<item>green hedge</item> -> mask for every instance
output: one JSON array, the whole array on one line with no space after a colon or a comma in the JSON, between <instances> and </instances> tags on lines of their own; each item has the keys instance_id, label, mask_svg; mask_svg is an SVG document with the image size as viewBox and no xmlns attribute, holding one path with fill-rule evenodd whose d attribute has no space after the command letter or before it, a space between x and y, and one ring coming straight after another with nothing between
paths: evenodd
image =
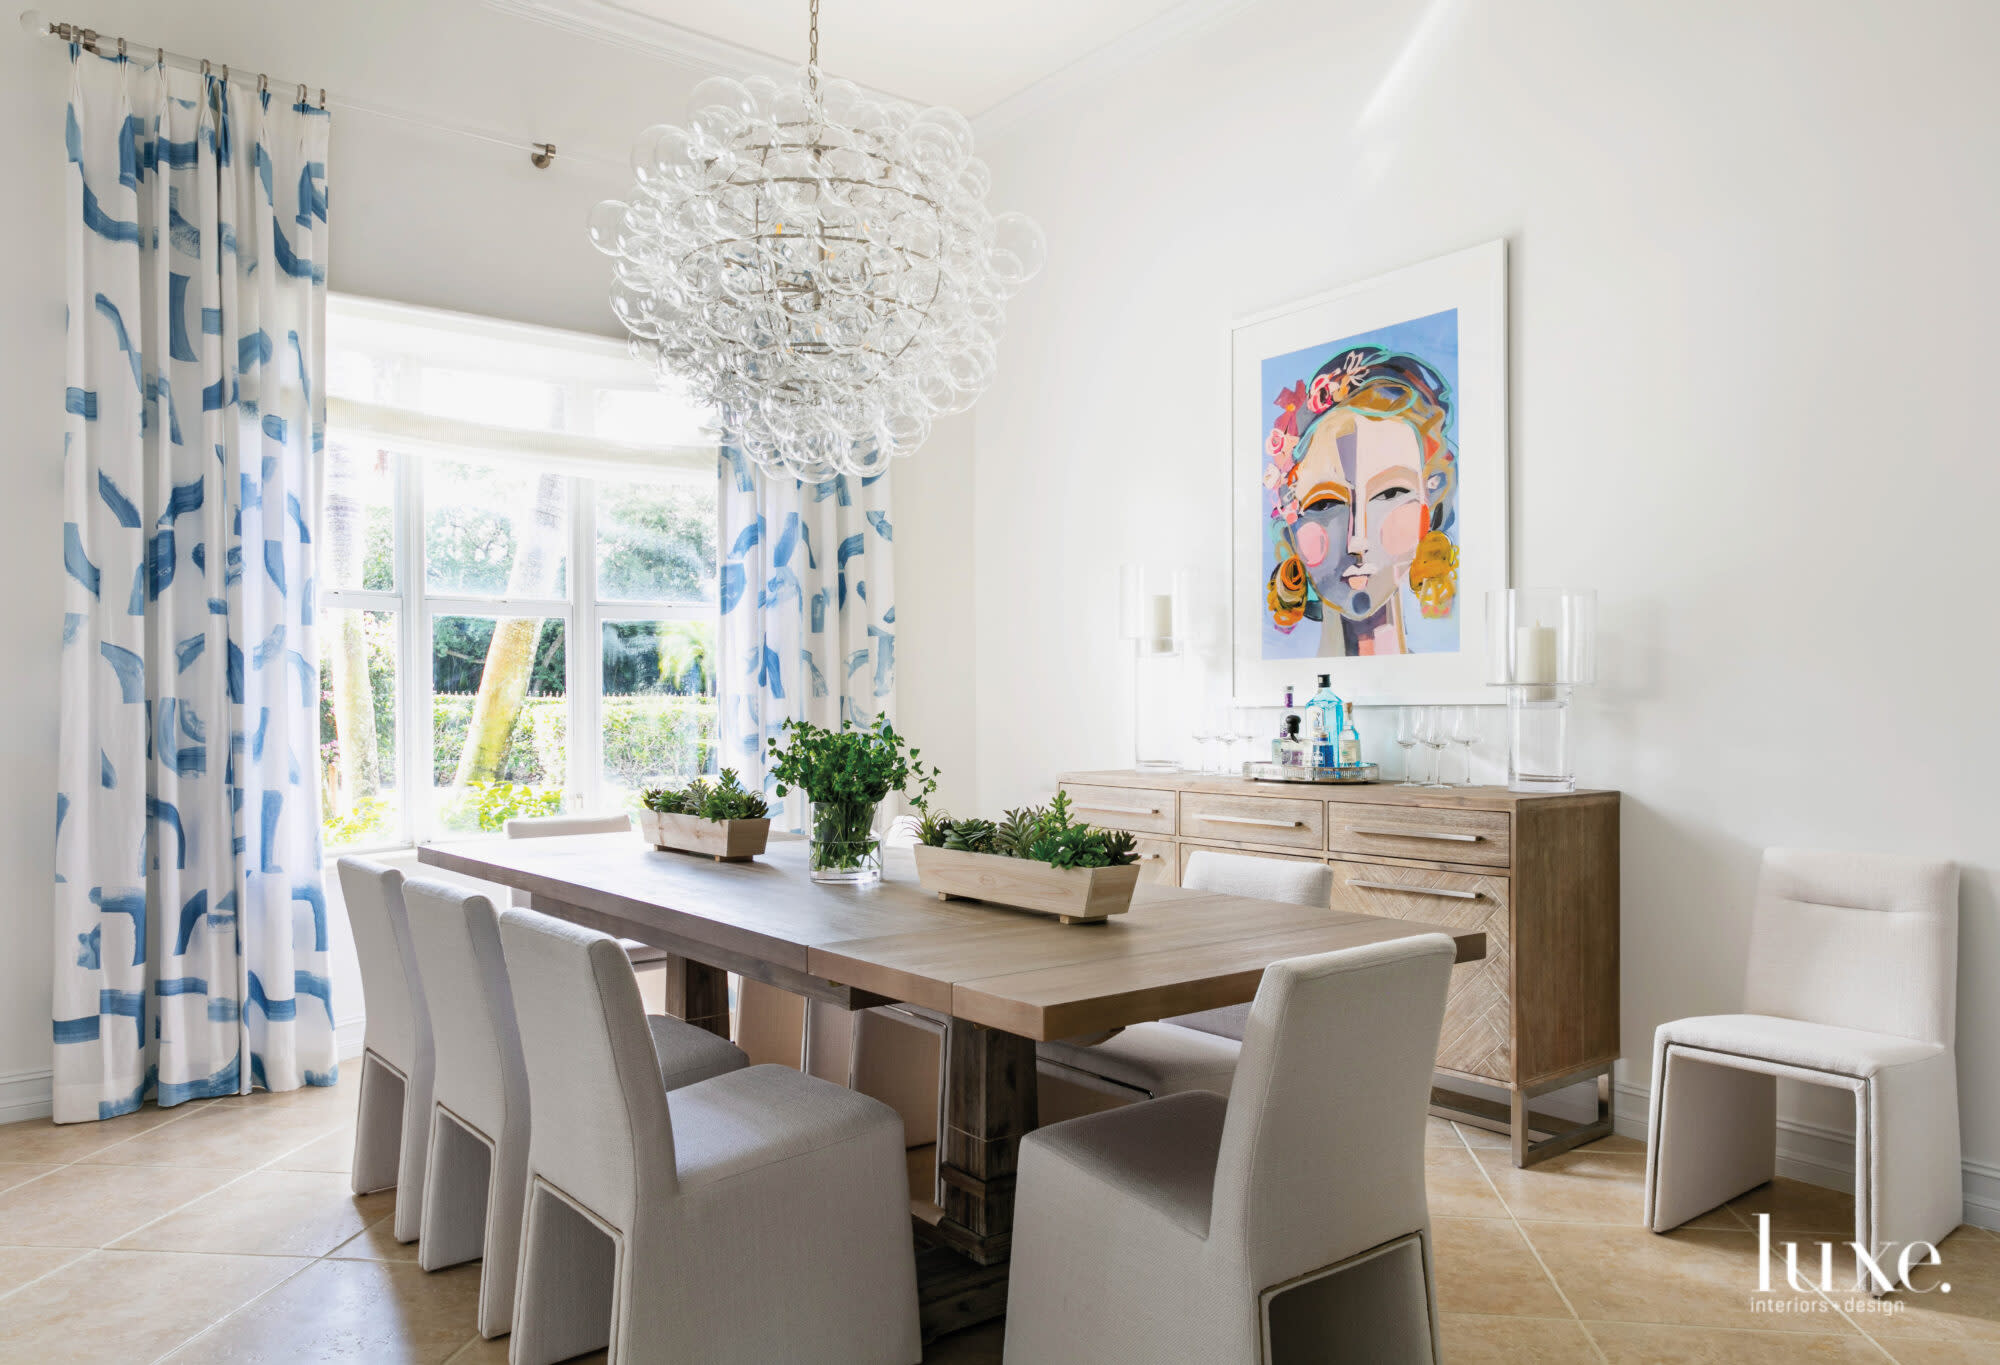
<instances>
[{"instance_id":1,"label":"green hedge","mask_svg":"<svg viewBox=\"0 0 2000 1365\"><path fill-rule=\"evenodd\" d=\"M604 764L608 779L632 788L712 770L716 751L717 700L708 696L637 695L605 698L602 703ZM539 786L567 780L567 701L560 697L528 697L512 731L498 781ZM434 698L434 784L445 787L454 781L472 711L473 697L445 695Z\"/></svg>"}]
</instances>

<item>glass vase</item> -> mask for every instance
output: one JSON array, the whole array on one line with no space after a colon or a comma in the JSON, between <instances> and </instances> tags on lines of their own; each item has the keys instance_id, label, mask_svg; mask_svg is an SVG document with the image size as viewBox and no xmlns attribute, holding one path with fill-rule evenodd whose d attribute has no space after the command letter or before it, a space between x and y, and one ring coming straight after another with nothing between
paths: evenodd
<instances>
[{"instance_id":1,"label":"glass vase","mask_svg":"<svg viewBox=\"0 0 2000 1365\"><path fill-rule=\"evenodd\" d=\"M874 827L878 804L858 801L812 801L809 808L810 837L809 854L810 876L816 882L853 884L874 882L881 877L882 845Z\"/></svg>"}]
</instances>

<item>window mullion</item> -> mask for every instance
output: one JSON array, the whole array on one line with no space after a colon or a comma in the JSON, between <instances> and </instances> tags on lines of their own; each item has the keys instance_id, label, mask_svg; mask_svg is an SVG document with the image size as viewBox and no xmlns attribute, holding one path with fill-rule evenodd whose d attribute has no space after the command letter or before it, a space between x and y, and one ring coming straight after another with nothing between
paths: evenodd
<instances>
[{"instance_id":1,"label":"window mullion","mask_svg":"<svg viewBox=\"0 0 2000 1365\"><path fill-rule=\"evenodd\" d=\"M569 582L572 596L574 626L568 651L570 696L569 781L585 811L597 811L603 808L602 744L602 654L596 596L596 566L595 543L596 484L592 479L572 479L573 515Z\"/></svg>"},{"instance_id":2,"label":"window mullion","mask_svg":"<svg viewBox=\"0 0 2000 1365\"><path fill-rule=\"evenodd\" d=\"M430 624L424 609L424 581L427 574L422 470L419 460L408 456L397 456L401 473L401 522L398 547L403 655L401 674L404 685L399 688L402 762L399 773L406 836L412 843L427 841L431 835L430 775L433 768L434 714Z\"/></svg>"}]
</instances>

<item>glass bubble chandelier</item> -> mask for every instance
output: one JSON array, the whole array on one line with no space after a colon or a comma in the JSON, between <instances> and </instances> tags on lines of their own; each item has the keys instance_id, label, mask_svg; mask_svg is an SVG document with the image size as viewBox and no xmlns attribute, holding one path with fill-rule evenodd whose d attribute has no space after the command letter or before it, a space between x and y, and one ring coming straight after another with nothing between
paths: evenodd
<instances>
[{"instance_id":1,"label":"glass bubble chandelier","mask_svg":"<svg viewBox=\"0 0 2000 1365\"><path fill-rule=\"evenodd\" d=\"M591 242L617 262L610 301L643 358L720 412L731 442L766 469L817 482L836 474L870 475L923 444L936 417L967 410L992 380L1006 301L1044 264L1044 236L1030 217L988 210L989 169L973 155L972 129L960 113L876 97L845 80L821 78L818 63L818 0L812 0L808 64L790 87L765 77L705 79L693 92L686 128L657 125L641 135L634 149L635 195L599 204L590 217Z\"/></svg>"}]
</instances>

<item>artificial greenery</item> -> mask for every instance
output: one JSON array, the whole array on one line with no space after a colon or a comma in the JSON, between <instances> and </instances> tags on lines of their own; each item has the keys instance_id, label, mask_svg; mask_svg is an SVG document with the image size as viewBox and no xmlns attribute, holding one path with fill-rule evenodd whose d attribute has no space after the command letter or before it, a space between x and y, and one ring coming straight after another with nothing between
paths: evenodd
<instances>
[{"instance_id":1,"label":"artificial greenery","mask_svg":"<svg viewBox=\"0 0 2000 1365\"><path fill-rule=\"evenodd\" d=\"M735 769L723 769L714 785L699 777L681 788L654 788L644 791L641 800L647 809L664 814L685 814L716 822L741 819L759 819L768 817L768 805L761 796L743 788Z\"/></svg>"},{"instance_id":2,"label":"artificial greenery","mask_svg":"<svg viewBox=\"0 0 2000 1365\"><path fill-rule=\"evenodd\" d=\"M936 790L937 769L920 762L920 752L899 735L885 715L860 726L847 720L835 731L796 719L785 721L782 738L770 739L770 771L779 797L799 788L813 805L810 865L814 872L856 869L875 855L878 844L872 830L876 807L894 792L904 794L921 816L928 817L928 799Z\"/></svg>"},{"instance_id":3,"label":"artificial greenery","mask_svg":"<svg viewBox=\"0 0 2000 1365\"><path fill-rule=\"evenodd\" d=\"M946 814L925 812L919 828L919 841L928 846L1044 862L1063 869L1124 866L1136 862L1136 839L1128 832L1104 829L1074 820L1067 794L1059 792L1048 807L1025 807L1007 811L1000 822L978 819L954 820Z\"/></svg>"}]
</instances>

